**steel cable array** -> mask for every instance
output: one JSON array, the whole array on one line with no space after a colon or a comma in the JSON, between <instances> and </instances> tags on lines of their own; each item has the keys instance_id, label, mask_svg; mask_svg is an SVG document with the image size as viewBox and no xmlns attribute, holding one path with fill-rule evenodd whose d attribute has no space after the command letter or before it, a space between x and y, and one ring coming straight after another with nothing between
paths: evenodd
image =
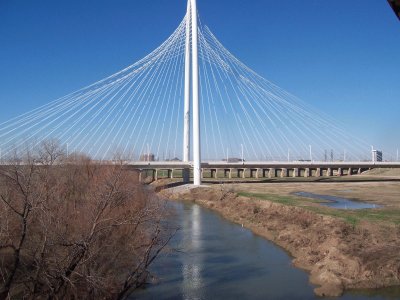
<instances>
[{"instance_id":1,"label":"steel cable array","mask_svg":"<svg viewBox=\"0 0 400 300\"><path fill-rule=\"evenodd\" d=\"M190 21L185 17L173 34L159 47L141 60L114 74L93 84L22 115L0 124L0 146L2 158L12 157L16 152L38 146L43 140L56 139L67 148L69 153L85 153L97 159L112 159L115 155L131 160L138 160L141 155L151 153L160 160L182 159L184 79L185 59L186 22ZM370 160L369 145L351 135L331 117L317 111L306 103L259 75L241 62L224 47L207 27L199 25L199 57L202 154L203 160L216 160L243 156L247 160Z\"/></svg>"}]
</instances>

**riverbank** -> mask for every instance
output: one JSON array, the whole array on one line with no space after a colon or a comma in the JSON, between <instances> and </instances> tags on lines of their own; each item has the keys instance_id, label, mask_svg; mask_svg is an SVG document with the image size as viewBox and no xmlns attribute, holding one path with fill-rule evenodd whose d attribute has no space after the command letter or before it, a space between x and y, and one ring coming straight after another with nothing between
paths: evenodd
<instances>
[{"instance_id":1,"label":"riverbank","mask_svg":"<svg viewBox=\"0 0 400 300\"><path fill-rule=\"evenodd\" d=\"M259 183L221 184L190 189L182 187L171 191L166 190L161 193L171 199L194 201L218 212L226 218L250 229L254 232L272 241L286 250L294 257L293 264L310 272L310 281L317 286L315 293L322 296L338 296L346 289L371 288L379 288L400 284L400 259L397 255L400 251L400 182L376 182L306 183ZM305 191L314 193L346 197L383 205L380 209L354 211L334 209L322 206L318 201L296 196L291 193L299 191Z\"/></svg>"}]
</instances>

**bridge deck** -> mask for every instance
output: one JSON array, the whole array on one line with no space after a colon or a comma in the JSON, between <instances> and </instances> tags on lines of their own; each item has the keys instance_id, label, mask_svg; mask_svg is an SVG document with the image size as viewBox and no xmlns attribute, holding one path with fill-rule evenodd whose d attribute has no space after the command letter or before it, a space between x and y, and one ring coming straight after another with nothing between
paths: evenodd
<instances>
[{"instance_id":1,"label":"bridge deck","mask_svg":"<svg viewBox=\"0 0 400 300\"><path fill-rule=\"evenodd\" d=\"M235 169L240 168L283 168L289 168L287 169L296 168L364 168L400 168L400 162L332 162L304 161L284 162L262 161L258 162L254 161L244 162L231 162L217 161L215 162L203 162L201 165L202 168L209 169L218 168L216 169L231 168ZM127 162L127 165L133 168L138 169L176 169L193 168L192 163L176 162L166 162L155 161L151 162Z\"/></svg>"}]
</instances>

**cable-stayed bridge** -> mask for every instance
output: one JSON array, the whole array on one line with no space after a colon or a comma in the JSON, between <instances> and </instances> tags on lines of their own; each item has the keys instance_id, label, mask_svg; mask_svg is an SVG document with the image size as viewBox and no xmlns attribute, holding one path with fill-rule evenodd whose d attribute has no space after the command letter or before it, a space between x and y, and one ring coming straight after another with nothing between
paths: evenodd
<instances>
[{"instance_id":1,"label":"cable-stayed bridge","mask_svg":"<svg viewBox=\"0 0 400 300\"><path fill-rule=\"evenodd\" d=\"M195 0L189 0L186 15L177 28L159 47L139 61L112 75L95 83L38 108L0 124L0 146L2 159L11 158L16 152L37 147L43 140L56 139L64 146L68 153L86 153L99 160L110 160L117 154L141 168L140 160L157 160L159 165L162 161L182 160L175 165L192 166L195 185L201 183L201 170L207 162L226 160L226 164L236 158L244 164L248 161L268 162L273 161L296 162L354 162L375 163L371 156L370 144L353 136L342 126L338 125L334 118L316 110L293 95L254 72L227 50L207 26L203 25L199 19ZM172 163L163 163L166 167Z\"/></svg>"}]
</instances>

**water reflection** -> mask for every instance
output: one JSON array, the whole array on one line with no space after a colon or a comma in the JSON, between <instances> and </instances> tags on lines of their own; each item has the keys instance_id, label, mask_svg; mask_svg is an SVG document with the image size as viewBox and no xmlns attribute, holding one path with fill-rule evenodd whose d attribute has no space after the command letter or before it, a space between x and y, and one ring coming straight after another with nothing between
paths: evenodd
<instances>
[{"instance_id":1,"label":"water reflection","mask_svg":"<svg viewBox=\"0 0 400 300\"><path fill-rule=\"evenodd\" d=\"M182 229L183 237L183 243L186 254L183 258L182 277L183 275L182 293L185 299L196 299L201 298L201 289L203 285L202 273L203 259L203 255L201 251L202 243L202 222L200 212L200 208L198 205L194 205L188 209L190 209L192 213L187 213L183 216L184 222L184 228Z\"/></svg>"},{"instance_id":2,"label":"water reflection","mask_svg":"<svg viewBox=\"0 0 400 300\"><path fill-rule=\"evenodd\" d=\"M292 266L291 259L288 254L278 247L248 230L225 220L217 214L192 203L172 203L176 211L176 218L170 220L172 226L177 226L182 228L173 239L171 246L180 251L169 252L158 258L152 267L152 272L158 276L158 282L150 285L144 290L138 291L130 299L261 299L294 299L298 300L321 299L313 294L313 287L309 282L307 273ZM353 299L394 299L393 295L400 296L399 292L394 291L389 296L381 291L373 294L363 291L358 291L334 299L342 300Z\"/></svg>"}]
</instances>

